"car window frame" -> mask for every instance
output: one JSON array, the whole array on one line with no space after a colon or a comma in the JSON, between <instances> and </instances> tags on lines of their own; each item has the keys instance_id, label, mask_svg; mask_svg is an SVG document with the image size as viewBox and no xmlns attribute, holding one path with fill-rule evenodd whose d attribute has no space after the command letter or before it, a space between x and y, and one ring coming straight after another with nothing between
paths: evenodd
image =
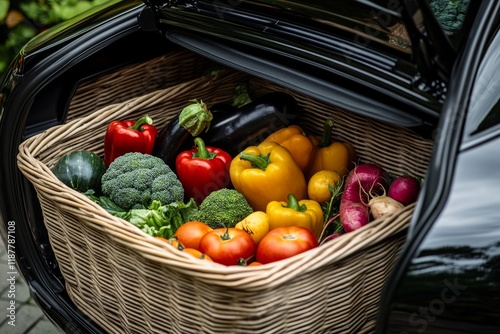
<instances>
[{"instance_id":1,"label":"car window frame","mask_svg":"<svg viewBox=\"0 0 500 334\"><path fill-rule=\"evenodd\" d=\"M465 119L461 150L466 150L472 147L479 145L484 142L500 136L500 114L497 123L480 130L478 128L482 120L490 113L492 109L497 108L499 114L500 112L500 19L495 23L497 26L495 34L491 38L487 50L481 57L481 64L474 78L474 85L472 89ZM491 102L487 111L481 113L483 117L479 120L477 116L478 112L475 108L479 108L485 105L480 103L479 99L486 99ZM492 101L496 98L496 102Z\"/></svg>"}]
</instances>

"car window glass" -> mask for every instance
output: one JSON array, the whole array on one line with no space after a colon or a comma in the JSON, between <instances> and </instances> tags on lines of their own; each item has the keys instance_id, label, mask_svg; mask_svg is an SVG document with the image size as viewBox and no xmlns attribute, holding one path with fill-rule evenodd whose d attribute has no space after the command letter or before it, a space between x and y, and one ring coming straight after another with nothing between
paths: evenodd
<instances>
[{"instance_id":1,"label":"car window glass","mask_svg":"<svg viewBox=\"0 0 500 334\"><path fill-rule=\"evenodd\" d=\"M500 124L500 33L497 33L489 46L484 58L484 60L478 72L472 92L466 126L466 135L474 135Z\"/></svg>"}]
</instances>

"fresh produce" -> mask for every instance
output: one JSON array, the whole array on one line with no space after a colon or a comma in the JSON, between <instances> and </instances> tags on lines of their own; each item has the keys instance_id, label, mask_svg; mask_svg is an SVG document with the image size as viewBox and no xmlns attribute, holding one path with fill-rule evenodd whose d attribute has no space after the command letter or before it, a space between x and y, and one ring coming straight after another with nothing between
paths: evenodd
<instances>
[{"instance_id":1,"label":"fresh produce","mask_svg":"<svg viewBox=\"0 0 500 334\"><path fill-rule=\"evenodd\" d=\"M411 176L400 176L394 179L389 188L388 192L388 196L405 206L410 204L416 202L421 188L420 182L415 178Z\"/></svg>"},{"instance_id":2,"label":"fresh produce","mask_svg":"<svg viewBox=\"0 0 500 334\"><path fill-rule=\"evenodd\" d=\"M174 237L167 239L163 237L156 236L155 238L164 242L179 250L183 250L185 247L179 242L177 238Z\"/></svg>"},{"instance_id":3,"label":"fresh produce","mask_svg":"<svg viewBox=\"0 0 500 334\"><path fill-rule=\"evenodd\" d=\"M84 193L89 199L96 203L111 215L124 219L127 217L127 211L115 203L111 201L109 197L101 195L101 196L96 195L95 190L90 189Z\"/></svg>"},{"instance_id":4,"label":"fresh produce","mask_svg":"<svg viewBox=\"0 0 500 334\"><path fill-rule=\"evenodd\" d=\"M275 142L288 149L294 160L303 172L306 172L309 165L310 165L314 150L314 144L298 125L291 125L273 133L264 140L270 142Z\"/></svg>"},{"instance_id":5,"label":"fresh produce","mask_svg":"<svg viewBox=\"0 0 500 334\"><path fill-rule=\"evenodd\" d=\"M250 234L257 245L262 239L269 231L269 219L266 213L261 211L254 211L246 217L241 221L235 225L235 227L241 229Z\"/></svg>"},{"instance_id":6,"label":"fresh produce","mask_svg":"<svg viewBox=\"0 0 500 334\"><path fill-rule=\"evenodd\" d=\"M119 121L117 120L110 123L107 128L104 141L104 160L107 168L118 157L130 152L138 152L148 154L152 154L153 149L158 130L153 125L153 120L147 114L135 122L132 120Z\"/></svg>"},{"instance_id":7,"label":"fresh produce","mask_svg":"<svg viewBox=\"0 0 500 334\"><path fill-rule=\"evenodd\" d=\"M203 130L208 131L211 122L213 118L213 116L211 112L203 101L192 100L189 105L184 108L181 112L179 116L179 125L185 129L194 137L198 136Z\"/></svg>"},{"instance_id":8,"label":"fresh produce","mask_svg":"<svg viewBox=\"0 0 500 334\"><path fill-rule=\"evenodd\" d=\"M246 266L258 266L262 265L262 263L255 261L252 262Z\"/></svg>"},{"instance_id":9,"label":"fresh produce","mask_svg":"<svg viewBox=\"0 0 500 334\"><path fill-rule=\"evenodd\" d=\"M330 200L321 204L323 211L324 215L324 219L323 228L320 236L317 240L321 243L331 235L345 232L341 222L340 221L339 209L343 188L344 181L342 178L341 182L336 183L334 186L328 185L331 196Z\"/></svg>"},{"instance_id":10,"label":"fresh produce","mask_svg":"<svg viewBox=\"0 0 500 334\"><path fill-rule=\"evenodd\" d=\"M333 124L333 120L327 120L325 123L322 137L319 140L314 137L310 137L316 147L315 151L313 154L312 161L306 174L309 180L316 172L323 170L329 170L337 172L340 177L347 175L353 165L356 158L355 148L349 143L332 141L331 135Z\"/></svg>"},{"instance_id":11,"label":"fresh produce","mask_svg":"<svg viewBox=\"0 0 500 334\"><path fill-rule=\"evenodd\" d=\"M232 158L227 152L217 148L206 146L204 142L199 136L194 139L196 147L190 150L184 151L177 156L176 163L176 169L177 175L183 186L186 198L193 198L199 205L205 198L209 194L213 191L228 187L230 184L229 169Z\"/></svg>"},{"instance_id":12,"label":"fresh produce","mask_svg":"<svg viewBox=\"0 0 500 334\"><path fill-rule=\"evenodd\" d=\"M256 261L260 263L265 264L288 258L314 248L318 246L318 242L314 234L308 229L304 227L294 226L290 226L288 227L279 227L270 231L261 241L257 247L256 254Z\"/></svg>"},{"instance_id":13,"label":"fresh produce","mask_svg":"<svg viewBox=\"0 0 500 334\"><path fill-rule=\"evenodd\" d=\"M222 188L211 193L203 200L194 216L194 220L200 221L208 225L212 228L233 227L253 211L248 202L242 194L233 189Z\"/></svg>"},{"instance_id":14,"label":"fresh produce","mask_svg":"<svg viewBox=\"0 0 500 334\"><path fill-rule=\"evenodd\" d=\"M340 232L335 232L330 234L321 240L321 244L323 244L329 241L336 239L344 234Z\"/></svg>"},{"instance_id":15,"label":"fresh produce","mask_svg":"<svg viewBox=\"0 0 500 334\"><path fill-rule=\"evenodd\" d=\"M374 195L382 193L387 186L388 175L383 168L374 164L360 164L351 171L348 176L345 183L345 187L341 198L339 211L340 215L340 220L346 232L351 232L369 223L370 219L368 204L370 194Z\"/></svg>"},{"instance_id":16,"label":"fresh produce","mask_svg":"<svg viewBox=\"0 0 500 334\"><path fill-rule=\"evenodd\" d=\"M199 221L188 221L179 227L174 234L174 236L181 244L187 248L199 249L199 244L202 237L207 233L213 230L211 227L204 223Z\"/></svg>"},{"instance_id":17,"label":"fresh produce","mask_svg":"<svg viewBox=\"0 0 500 334\"><path fill-rule=\"evenodd\" d=\"M370 212L374 219L394 213L400 210L406 206L416 201L418 197L420 189L420 182L415 178L411 176L399 176L394 179L390 185L388 195L385 194L385 188L383 194L379 196L373 196L368 203L370 210Z\"/></svg>"},{"instance_id":18,"label":"fresh produce","mask_svg":"<svg viewBox=\"0 0 500 334\"><path fill-rule=\"evenodd\" d=\"M127 210L133 208L143 208L149 206L153 200L158 200L163 204L167 204L184 200L184 190L181 183L174 172L161 159L148 154L144 154L139 152L130 152L119 157L114 160L103 175L101 180L103 193L111 199L114 203Z\"/></svg>"},{"instance_id":19,"label":"fresh produce","mask_svg":"<svg viewBox=\"0 0 500 334\"><path fill-rule=\"evenodd\" d=\"M163 237L158 237L158 236L154 238L156 238L170 245L176 249L183 252L188 254L196 258L213 262L213 261L210 257L205 254L204 254L197 249L189 247L185 247L175 236L171 238L167 239Z\"/></svg>"},{"instance_id":20,"label":"fresh produce","mask_svg":"<svg viewBox=\"0 0 500 334\"><path fill-rule=\"evenodd\" d=\"M293 194L288 194L288 202L282 201L272 201L268 203L266 211L269 221L269 229L272 230L279 227L284 227L297 226L306 228L313 232L317 240L319 238L323 227L323 219L324 217L321 205L317 202L312 200L306 199L299 201L296 198Z\"/></svg>"},{"instance_id":21,"label":"fresh produce","mask_svg":"<svg viewBox=\"0 0 500 334\"><path fill-rule=\"evenodd\" d=\"M253 258L256 250L256 245L251 236L245 231L235 228L219 228L209 232L204 235L200 242L200 246L199 250L210 257L215 262L229 266L232 265L237 265L240 258L248 261Z\"/></svg>"},{"instance_id":22,"label":"fresh produce","mask_svg":"<svg viewBox=\"0 0 500 334\"><path fill-rule=\"evenodd\" d=\"M190 255L198 259L205 260L205 261L214 262L209 256L196 249L192 248L183 248L181 251Z\"/></svg>"},{"instance_id":23,"label":"fresh produce","mask_svg":"<svg viewBox=\"0 0 500 334\"><path fill-rule=\"evenodd\" d=\"M337 172L329 170L321 170L312 175L308 182L307 187L308 198L315 201L319 203L323 203L328 202L332 198L332 194L331 187L335 187L341 180L341 179Z\"/></svg>"},{"instance_id":24,"label":"fresh produce","mask_svg":"<svg viewBox=\"0 0 500 334\"><path fill-rule=\"evenodd\" d=\"M163 205L160 201L154 200L148 207L137 209L133 209L126 211L118 211L108 212L129 222L148 234L155 237L162 237L166 239L171 239L178 228L191 219L192 212L196 210L196 204L193 199L187 203L179 201ZM100 197L97 202L99 205L104 197Z\"/></svg>"},{"instance_id":25,"label":"fresh produce","mask_svg":"<svg viewBox=\"0 0 500 334\"><path fill-rule=\"evenodd\" d=\"M246 267L253 266L258 266L262 265L262 263L255 261L253 261L249 263L245 260L242 258L240 258L237 264L240 266Z\"/></svg>"},{"instance_id":26,"label":"fresh produce","mask_svg":"<svg viewBox=\"0 0 500 334\"><path fill-rule=\"evenodd\" d=\"M220 104L209 108L213 116L209 130L199 135L204 141L227 152L233 157L242 151L246 146L256 145L266 138L271 132L297 122L300 115L299 109L295 100L292 96L283 92L274 92L262 96L255 100L237 109L228 104ZM178 118L174 118L158 135L152 155L157 156L164 160L171 168L175 169L175 161L179 152L189 150L192 146L192 136L187 130L180 126Z\"/></svg>"},{"instance_id":27,"label":"fresh produce","mask_svg":"<svg viewBox=\"0 0 500 334\"><path fill-rule=\"evenodd\" d=\"M97 193L100 193L101 189L101 178L106 169L103 159L96 154L92 152L84 150L80 150L70 152L61 157L52 169L53 174L62 182L69 187L83 193L89 190L92 190Z\"/></svg>"},{"instance_id":28,"label":"fresh produce","mask_svg":"<svg viewBox=\"0 0 500 334\"><path fill-rule=\"evenodd\" d=\"M388 196L384 195L376 196L372 197L369 201L368 204L370 211L371 216L375 219L394 213L405 207L402 204Z\"/></svg>"},{"instance_id":29,"label":"fresh produce","mask_svg":"<svg viewBox=\"0 0 500 334\"><path fill-rule=\"evenodd\" d=\"M275 200L280 201L286 201L288 194L292 193L299 200L305 199L307 195L307 187L304 175L286 148L278 144L270 142L264 142L257 146L250 146L232 160L230 167L230 173L231 181L235 189L243 194L255 211L265 211L268 203Z\"/></svg>"}]
</instances>

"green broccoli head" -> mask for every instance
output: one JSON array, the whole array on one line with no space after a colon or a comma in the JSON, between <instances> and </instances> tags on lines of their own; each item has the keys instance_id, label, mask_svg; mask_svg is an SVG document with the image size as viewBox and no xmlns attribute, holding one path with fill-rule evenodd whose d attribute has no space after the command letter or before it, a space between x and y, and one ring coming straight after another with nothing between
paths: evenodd
<instances>
[{"instance_id":1,"label":"green broccoli head","mask_svg":"<svg viewBox=\"0 0 500 334\"><path fill-rule=\"evenodd\" d=\"M176 175L162 159L148 154L144 154L137 152L131 152L117 158L111 163L101 180L103 193L108 196L115 203L125 209L140 208L149 205L153 200L157 200L164 204L169 204L178 201L183 201L184 197L184 190L182 185Z\"/></svg>"},{"instance_id":2,"label":"green broccoli head","mask_svg":"<svg viewBox=\"0 0 500 334\"><path fill-rule=\"evenodd\" d=\"M195 215L195 219L204 222L213 228L228 227L233 227L251 213L254 211L243 195L236 190L223 188L210 193L201 203L198 210Z\"/></svg>"}]
</instances>

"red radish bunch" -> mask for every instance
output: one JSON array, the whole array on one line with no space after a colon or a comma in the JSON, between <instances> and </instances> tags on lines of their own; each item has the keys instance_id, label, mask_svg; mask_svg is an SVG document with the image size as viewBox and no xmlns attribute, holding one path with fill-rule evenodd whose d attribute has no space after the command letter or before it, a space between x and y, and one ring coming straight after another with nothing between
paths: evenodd
<instances>
[{"instance_id":1,"label":"red radish bunch","mask_svg":"<svg viewBox=\"0 0 500 334\"><path fill-rule=\"evenodd\" d=\"M351 171L348 176L345 185L340 204L340 220L346 232L351 232L369 223L370 219L370 214L368 204L370 194L377 194L382 193L387 186L387 173L381 167L374 164L360 164Z\"/></svg>"},{"instance_id":2,"label":"red radish bunch","mask_svg":"<svg viewBox=\"0 0 500 334\"><path fill-rule=\"evenodd\" d=\"M360 164L350 172L346 181L340 204L340 220L345 231L350 232L368 224L371 218L376 219L395 212L416 201L420 190L420 184L417 179L410 176L402 176L398 177L391 183L388 193L386 194L388 175L382 167L374 164Z\"/></svg>"}]
</instances>

